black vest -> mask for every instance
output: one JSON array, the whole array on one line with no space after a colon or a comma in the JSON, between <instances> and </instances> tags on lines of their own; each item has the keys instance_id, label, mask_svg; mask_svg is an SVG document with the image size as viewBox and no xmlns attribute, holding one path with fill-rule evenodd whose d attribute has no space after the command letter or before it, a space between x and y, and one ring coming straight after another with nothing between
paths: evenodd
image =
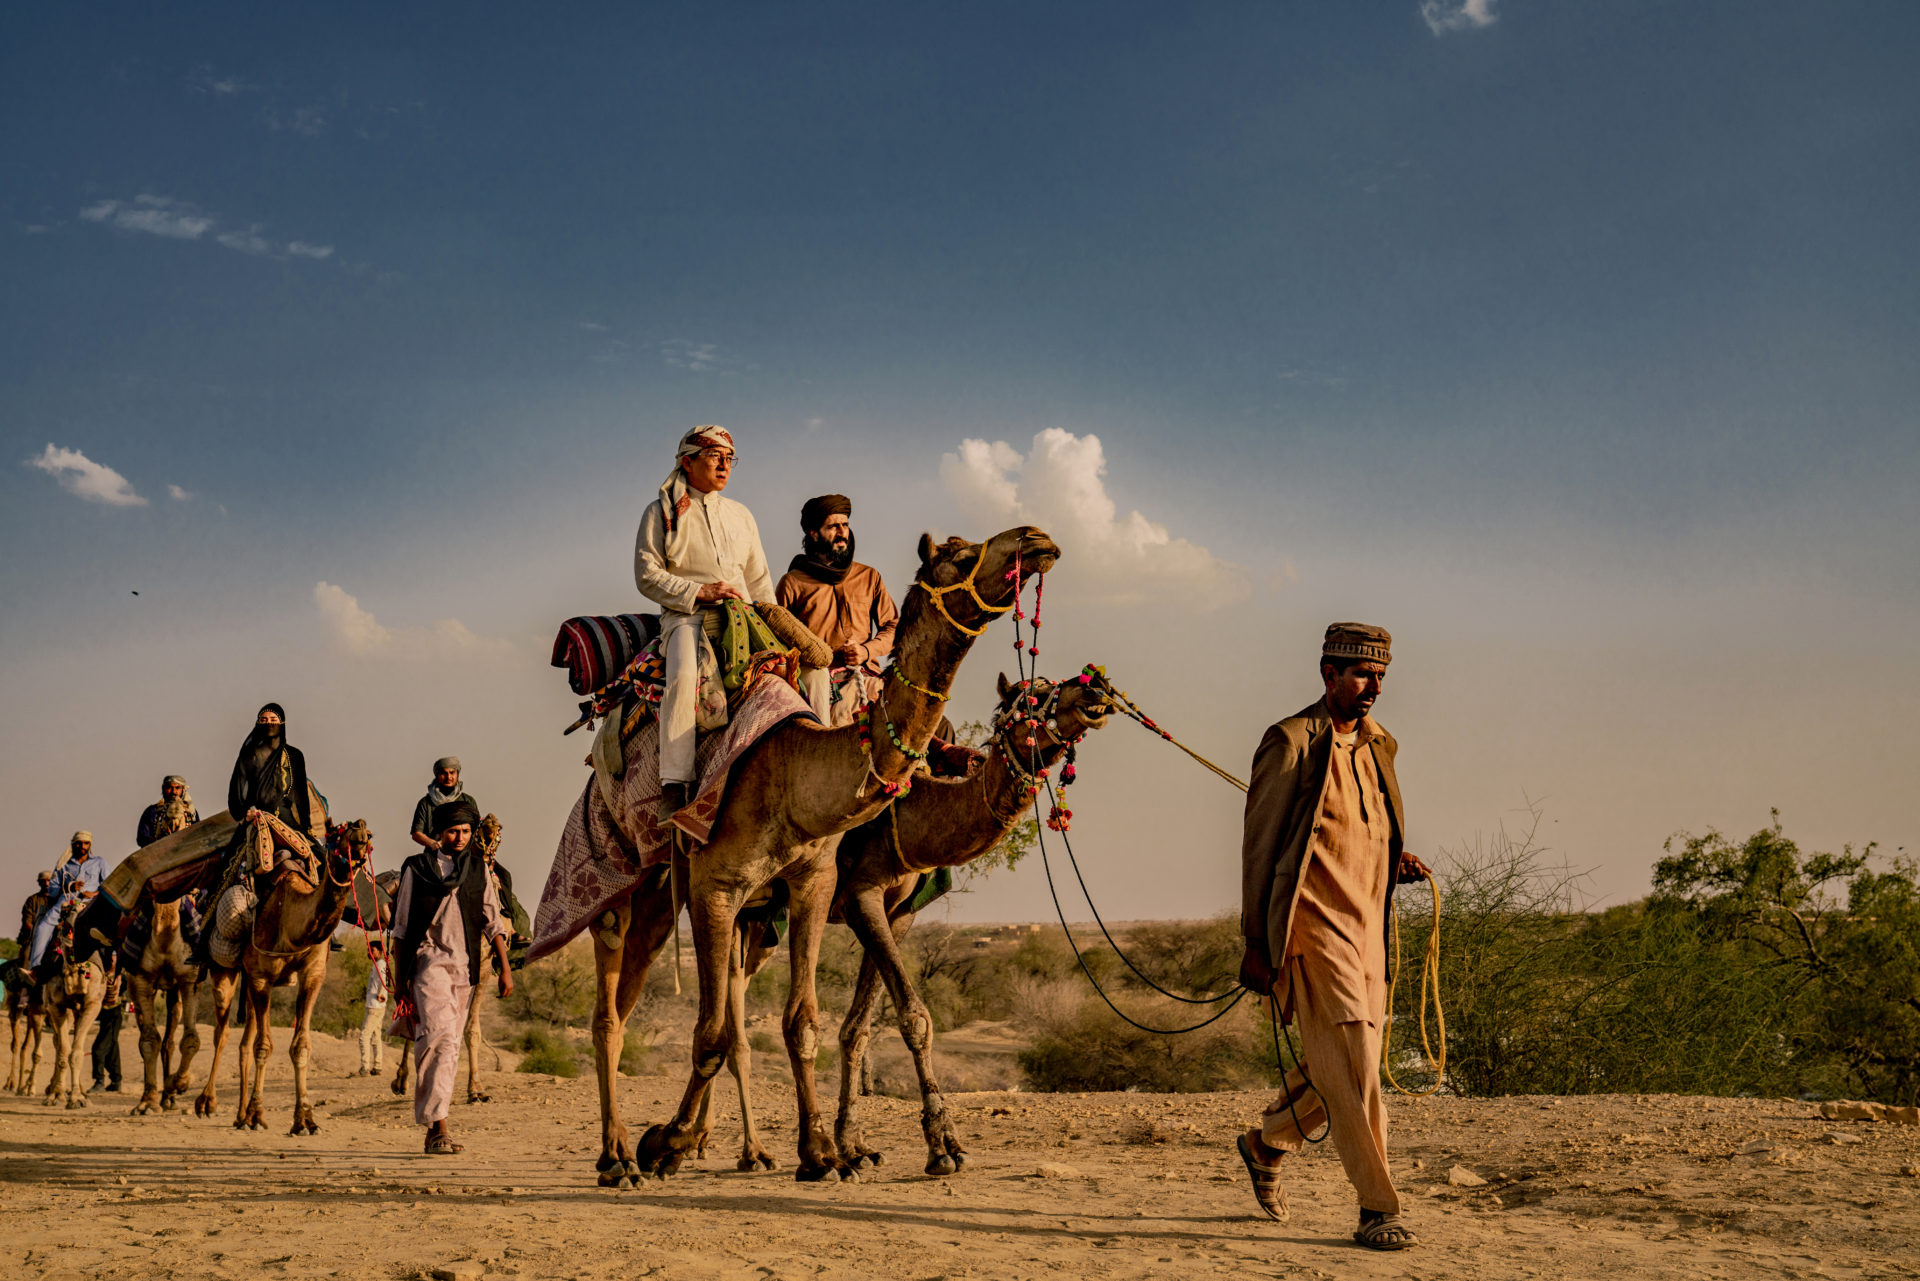
<instances>
[{"instance_id":1,"label":"black vest","mask_svg":"<svg viewBox=\"0 0 1920 1281\"><path fill-rule=\"evenodd\" d=\"M402 870L412 870L413 880L406 932L395 938L396 988L404 994L410 988L416 967L419 947L446 897L451 893L463 924L468 954L469 983L476 986L480 980L486 881L485 861L471 849L457 855L452 877L443 881L437 868L437 853L425 850L406 859Z\"/></svg>"}]
</instances>

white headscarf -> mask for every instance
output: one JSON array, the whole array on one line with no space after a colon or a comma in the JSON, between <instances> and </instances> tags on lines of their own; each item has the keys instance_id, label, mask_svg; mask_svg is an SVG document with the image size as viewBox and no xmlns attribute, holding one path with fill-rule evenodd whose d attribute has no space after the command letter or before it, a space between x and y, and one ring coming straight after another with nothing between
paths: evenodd
<instances>
[{"instance_id":1,"label":"white headscarf","mask_svg":"<svg viewBox=\"0 0 1920 1281\"><path fill-rule=\"evenodd\" d=\"M716 425L704 425L696 427L683 436L678 444L674 469L659 489L665 538L670 549L681 518L691 505L688 480L681 462L709 447L723 447L731 451L735 449L733 438L726 428Z\"/></svg>"}]
</instances>

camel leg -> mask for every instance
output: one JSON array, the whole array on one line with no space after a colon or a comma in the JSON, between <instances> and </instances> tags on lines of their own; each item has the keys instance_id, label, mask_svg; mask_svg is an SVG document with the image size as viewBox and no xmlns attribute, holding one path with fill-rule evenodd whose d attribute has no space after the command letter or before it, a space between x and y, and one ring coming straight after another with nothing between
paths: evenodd
<instances>
[{"instance_id":1,"label":"camel leg","mask_svg":"<svg viewBox=\"0 0 1920 1281\"><path fill-rule=\"evenodd\" d=\"M472 1104L490 1102L492 1098L477 1088L480 1054L486 1047L480 1014L487 987L483 966L482 983L473 988L463 1035L467 1072L467 1103Z\"/></svg>"},{"instance_id":2,"label":"camel leg","mask_svg":"<svg viewBox=\"0 0 1920 1281\"><path fill-rule=\"evenodd\" d=\"M88 1093L91 1087L91 1071L81 1066L83 1045L91 1045L89 1034L94 1031L104 996L105 976L103 971L96 971L94 982L90 984L84 999L84 1003L76 1014L70 1050L69 1076L70 1088L66 1105L69 1110L88 1107Z\"/></svg>"},{"instance_id":3,"label":"camel leg","mask_svg":"<svg viewBox=\"0 0 1920 1281\"><path fill-rule=\"evenodd\" d=\"M815 1181L834 1176L850 1178L853 1174L838 1153L820 1104L815 1071L819 1031L816 974L819 952L838 873L830 855L823 860L810 858L804 871L789 880L791 922L789 936L791 986L782 1024L797 1096L800 1147L795 1176L797 1181Z\"/></svg>"},{"instance_id":4,"label":"camel leg","mask_svg":"<svg viewBox=\"0 0 1920 1281\"><path fill-rule=\"evenodd\" d=\"M699 1122L714 1077L725 1063L728 1043L726 994L731 966L731 942L745 891L732 888L697 888L689 903L699 982L699 1005L693 1037L692 1068L685 1093L673 1120L650 1128L640 1142L636 1160L643 1172L666 1177L675 1172L687 1153L699 1145Z\"/></svg>"},{"instance_id":5,"label":"camel leg","mask_svg":"<svg viewBox=\"0 0 1920 1281\"><path fill-rule=\"evenodd\" d=\"M207 1080L195 1103L195 1115L200 1116L212 1116L217 1106L217 1083L225 1047L231 1027L230 1015L238 985L239 975L237 971L216 969L213 973L214 1021L214 1038Z\"/></svg>"},{"instance_id":6,"label":"camel leg","mask_svg":"<svg viewBox=\"0 0 1920 1281\"><path fill-rule=\"evenodd\" d=\"M132 1115L146 1115L159 1110L161 1082L165 1072L160 1062L166 1040L157 1026L154 985L144 973L133 972L127 978L139 1032L139 1045L143 1066L143 1089L141 1097L131 1110ZM171 1020L172 996L169 992L169 1024Z\"/></svg>"},{"instance_id":7,"label":"camel leg","mask_svg":"<svg viewBox=\"0 0 1920 1281\"><path fill-rule=\"evenodd\" d=\"M398 1053L395 1075L390 1084L390 1090L394 1095L404 1097L408 1092L413 1043L413 1038L403 1038Z\"/></svg>"},{"instance_id":8,"label":"camel leg","mask_svg":"<svg viewBox=\"0 0 1920 1281\"><path fill-rule=\"evenodd\" d=\"M241 995L246 1020L238 1053L238 1064L240 1072L239 1101L234 1124L239 1129L264 1129L263 1101L264 1081L272 1047L270 1017L271 988L266 981L249 975Z\"/></svg>"},{"instance_id":9,"label":"camel leg","mask_svg":"<svg viewBox=\"0 0 1920 1281\"><path fill-rule=\"evenodd\" d=\"M777 1162L760 1144L753 1112L750 1089L751 1071L751 1048L747 1039L745 1002L749 976L746 963L747 941L741 931L736 930L729 984L729 1044L728 1067L736 1082L739 1095L743 1131L741 1155L736 1168L747 1173L760 1168L770 1171L777 1169Z\"/></svg>"},{"instance_id":10,"label":"camel leg","mask_svg":"<svg viewBox=\"0 0 1920 1281\"><path fill-rule=\"evenodd\" d=\"M599 1186L631 1187L642 1175L630 1137L619 1112L616 1088L617 1070L624 1044L625 1025L643 992L648 969L672 930L672 912L668 894L642 892L612 910L616 923L607 933L619 940L617 947L606 947L600 930L593 931L596 973L596 997L592 1028L602 1127L602 1151L596 1165Z\"/></svg>"},{"instance_id":11,"label":"camel leg","mask_svg":"<svg viewBox=\"0 0 1920 1281\"><path fill-rule=\"evenodd\" d=\"M857 1115L857 1097L867 1092L862 1086L866 1077L872 1017L880 989L878 966L870 953L864 952L853 995L843 1020L839 1036L842 1057L839 1108L835 1130L836 1143L843 1158L856 1170L868 1165L879 1166L883 1160L881 1152L866 1147Z\"/></svg>"},{"instance_id":12,"label":"camel leg","mask_svg":"<svg viewBox=\"0 0 1920 1281\"><path fill-rule=\"evenodd\" d=\"M52 1076L46 1091L45 1102L48 1106L57 1106L61 1101L62 1081L71 1067L68 1043L69 1027L69 1010L58 1004L48 1001L50 1030L52 1034L54 1055Z\"/></svg>"},{"instance_id":13,"label":"camel leg","mask_svg":"<svg viewBox=\"0 0 1920 1281\"><path fill-rule=\"evenodd\" d=\"M929 1153L925 1173L935 1176L951 1175L964 1165L966 1155L952 1128L932 1062L932 1022L928 1010L908 978L898 941L886 918L883 892L875 888L854 896L847 909L849 923L871 959L876 962L898 1015L900 1031L916 1067L923 1101L922 1126Z\"/></svg>"},{"instance_id":14,"label":"camel leg","mask_svg":"<svg viewBox=\"0 0 1920 1281\"><path fill-rule=\"evenodd\" d=\"M172 1110L189 1088L190 1065L201 1047L195 1016L199 983L198 978L192 978L169 989L169 1042L173 1036L172 1028L177 1021L180 1030L175 1066L166 1078L161 1101L163 1109Z\"/></svg>"},{"instance_id":15,"label":"camel leg","mask_svg":"<svg viewBox=\"0 0 1920 1281\"><path fill-rule=\"evenodd\" d=\"M21 1061L20 1075L16 1085L16 1093L21 1096L31 1096L46 1037L46 1017L44 1011L36 1012L29 1010L26 1019L26 1032L20 1049Z\"/></svg>"},{"instance_id":16,"label":"camel leg","mask_svg":"<svg viewBox=\"0 0 1920 1281\"><path fill-rule=\"evenodd\" d=\"M294 1019L295 1029L290 1044L290 1057L293 1069L295 1094L294 1118L290 1136L317 1135L319 1130L314 1118L308 1090L312 1017L324 983L328 953L323 945L315 949L300 971Z\"/></svg>"}]
</instances>

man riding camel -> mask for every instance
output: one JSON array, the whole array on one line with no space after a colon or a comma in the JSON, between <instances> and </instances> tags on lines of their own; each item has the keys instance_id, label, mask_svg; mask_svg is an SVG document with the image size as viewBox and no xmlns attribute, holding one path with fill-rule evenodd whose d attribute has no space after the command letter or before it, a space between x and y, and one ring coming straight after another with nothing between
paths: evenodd
<instances>
[{"instance_id":1,"label":"man riding camel","mask_svg":"<svg viewBox=\"0 0 1920 1281\"><path fill-rule=\"evenodd\" d=\"M33 936L40 917L55 899L51 888L54 877L53 871L43 870L37 874L37 890L23 902L20 928L16 942L23 962L30 952Z\"/></svg>"},{"instance_id":2,"label":"man riding camel","mask_svg":"<svg viewBox=\"0 0 1920 1281\"><path fill-rule=\"evenodd\" d=\"M72 835L66 860L53 872L52 901L43 909L35 926L28 962L29 968L37 972L51 943L62 912L70 905L85 905L95 898L107 871L104 858L92 853L92 839L90 831L80 830Z\"/></svg>"},{"instance_id":3,"label":"man riding camel","mask_svg":"<svg viewBox=\"0 0 1920 1281\"><path fill-rule=\"evenodd\" d=\"M440 845L431 833L431 817L435 808L470 795L464 791L462 779L462 764L459 757L450 755L437 759L433 766L434 778L426 793L416 805L410 829L411 840L431 851Z\"/></svg>"},{"instance_id":4,"label":"man riding camel","mask_svg":"<svg viewBox=\"0 0 1920 1281\"><path fill-rule=\"evenodd\" d=\"M199 822L200 818L193 806L186 780L180 775L168 775L162 781L161 800L145 808L138 822L135 848L143 848L180 828L175 824L173 808L176 804L185 806L185 827Z\"/></svg>"},{"instance_id":5,"label":"man riding camel","mask_svg":"<svg viewBox=\"0 0 1920 1281\"><path fill-rule=\"evenodd\" d=\"M1356 1242L1376 1250L1403 1250L1419 1243L1400 1217L1401 1201L1389 1174L1380 1065L1387 993L1386 926L1393 885L1427 876L1425 865L1403 850L1404 814L1395 769L1397 741L1369 716L1391 660L1389 632L1375 626L1338 622L1327 629L1320 658L1323 699L1269 728L1255 757L1245 813L1243 845L1243 983L1256 993L1270 994L1283 1019L1299 1023L1303 1055L1258 1125L1237 1139L1259 1206L1275 1220L1287 1215L1280 1168L1323 1124L1330 1133L1361 1207Z\"/></svg>"},{"instance_id":6,"label":"man riding camel","mask_svg":"<svg viewBox=\"0 0 1920 1281\"><path fill-rule=\"evenodd\" d=\"M794 557L777 587L776 602L787 608L834 652L833 670L806 669L801 690L824 725L850 724L854 711L870 697L869 683L879 676L892 648L899 614L876 568L854 561L855 541L850 521L851 501L843 495L831 494L810 499L802 508L803 551Z\"/></svg>"},{"instance_id":7,"label":"man riding camel","mask_svg":"<svg viewBox=\"0 0 1920 1281\"><path fill-rule=\"evenodd\" d=\"M708 424L694 428L679 440L675 468L644 512L635 543L635 580L640 593L661 606L664 691L658 716L663 812L670 814L685 806L694 781L701 613L730 601L772 602L774 591L756 521L746 506L722 496L736 459L733 438L725 428Z\"/></svg>"},{"instance_id":8,"label":"man riding camel","mask_svg":"<svg viewBox=\"0 0 1920 1281\"><path fill-rule=\"evenodd\" d=\"M431 1155L453 1155L464 1149L451 1138L447 1125L468 1005L480 979L483 944L491 946L498 971L500 997L511 996L514 984L508 959L509 927L503 915L494 879L470 845L481 816L470 799L463 797L434 811L433 826L440 842L436 850L417 853L406 860L395 895L393 964L395 991L411 1002L411 1034L415 1040L416 1121L427 1128L425 1151Z\"/></svg>"}]
</instances>

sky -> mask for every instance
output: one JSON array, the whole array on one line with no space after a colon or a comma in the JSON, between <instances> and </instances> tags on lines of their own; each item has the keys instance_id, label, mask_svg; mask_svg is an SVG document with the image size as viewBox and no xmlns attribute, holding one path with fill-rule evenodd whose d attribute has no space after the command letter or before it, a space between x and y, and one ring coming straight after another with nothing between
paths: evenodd
<instances>
[{"instance_id":1,"label":"sky","mask_svg":"<svg viewBox=\"0 0 1920 1281\"><path fill-rule=\"evenodd\" d=\"M687 427L722 422L740 443L732 494L754 510L776 566L797 551L800 502L822 491L851 495L861 555L903 591L917 538L1041 523L1066 551L1046 581L1040 669L1064 676L1093 661L1184 742L1243 777L1265 726L1316 700L1319 634L1341 618L1389 627L1396 657L1376 715L1399 739L1409 847L1437 862L1527 825L1595 904L1636 898L1673 833L1782 824L1807 847L1920 851L1914 796L1920 699L1920 239L1920 10L1905 4L1387 0L1372 5L513 5L39 6L10 16L0 56L0 691L0 892L23 895L81 826L116 860L165 773L183 773L211 814L256 707L274 699L338 814L370 820L381 865L396 866L433 758L458 753L522 886L539 886L586 770L551 636L569 615L633 610L632 535ZM1197 917L1237 908L1240 795L1144 730L1118 721L1081 748L1073 849L1104 914ZM1053 913L1038 860L952 901L953 920L1041 920ZM1001 623L962 669L955 715L983 718L1012 647Z\"/></svg>"}]
</instances>

